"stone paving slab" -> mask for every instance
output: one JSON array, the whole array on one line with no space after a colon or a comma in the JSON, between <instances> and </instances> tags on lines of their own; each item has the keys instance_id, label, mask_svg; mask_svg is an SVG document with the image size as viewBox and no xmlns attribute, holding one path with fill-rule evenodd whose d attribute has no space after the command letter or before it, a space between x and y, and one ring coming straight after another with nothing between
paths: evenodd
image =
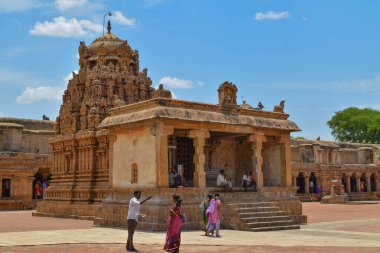
<instances>
[{"instance_id":1,"label":"stone paving slab","mask_svg":"<svg viewBox=\"0 0 380 253\"><path fill-rule=\"evenodd\" d=\"M201 253L205 252L210 253L219 253L223 252L238 253L318 253L345 253L349 252L362 253L379 253L379 248L347 247L311 247L307 246L297 247L258 246L228 246L186 245L181 245L180 252L183 253ZM66 244L62 245L34 246L23 247L23 246L0 248L0 253L28 253L32 252L45 253L59 252L60 253L80 253L84 252L89 253L97 253L101 252L114 253L125 252L124 248L124 244ZM141 245L135 244L140 253L151 253L164 252L162 249L163 245Z\"/></svg>"},{"instance_id":2,"label":"stone paving slab","mask_svg":"<svg viewBox=\"0 0 380 253\"><path fill-rule=\"evenodd\" d=\"M322 205L318 203L303 203L304 213L308 215L310 224L302 226L300 230L277 231L271 232L251 232L227 230L222 230L222 238L212 238L201 236L201 231L183 231L182 236L181 252L265 252L280 252L284 253L305 252L311 253L322 252L332 252L336 253L345 252L380 252L380 205ZM30 211L22 212L0 212L0 252L84 252L88 253L95 252L118 252L123 251L127 234L125 229L99 227L93 226L93 222L63 219L39 217L32 217ZM165 233L150 233L138 231L135 236L135 243L145 252L161 252L165 238Z\"/></svg>"},{"instance_id":3,"label":"stone paving slab","mask_svg":"<svg viewBox=\"0 0 380 253\"><path fill-rule=\"evenodd\" d=\"M366 247L380 247L380 233L352 232L332 230L339 223L339 227L343 227L343 222L334 222L331 224L318 224L302 226L301 230L297 230L266 232L253 232L226 230L222 231L223 238L214 238L202 236L200 231L186 231L182 232L182 243L196 245L222 245L226 246L235 245L274 245L283 247L290 246L326 246L341 247L345 246ZM25 232L18 232L0 233L0 246L42 245L73 243L71 244L114 243L125 243L127 231L122 229L108 228L99 228L60 230ZM148 245L163 244L165 237L165 233L151 233L138 231L135 235L135 243ZM352 223L359 225L367 224L368 220L345 222L346 226L352 226ZM374 220L370 222L380 224L380 219Z\"/></svg>"}]
</instances>

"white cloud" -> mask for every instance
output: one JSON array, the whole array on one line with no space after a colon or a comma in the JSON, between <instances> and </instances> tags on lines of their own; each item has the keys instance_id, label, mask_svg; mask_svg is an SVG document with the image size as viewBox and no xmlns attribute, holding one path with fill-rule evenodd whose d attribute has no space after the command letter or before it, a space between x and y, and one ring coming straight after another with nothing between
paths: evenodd
<instances>
[{"instance_id":1,"label":"white cloud","mask_svg":"<svg viewBox=\"0 0 380 253\"><path fill-rule=\"evenodd\" d=\"M297 90L334 90L344 92L364 92L362 93L371 92L376 92L380 91L380 74L371 79L361 79L333 81L329 82L311 83L300 83L292 82L273 84L271 86L276 89Z\"/></svg>"},{"instance_id":2,"label":"white cloud","mask_svg":"<svg viewBox=\"0 0 380 253\"><path fill-rule=\"evenodd\" d=\"M5 117L6 115L2 112L0 110L0 117Z\"/></svg>"},{"instance_id":3,"label":"white cloud","mask_svg":"<svg viewBox=\"0 0 380 253\"><path fill-rule=\"evenodd\" d=\"M28 104L41 100L59 100L61 97L64 91L64 89L57 87L46 86L42 86L34 88L33 88L29 86L22 92L22 94L16 98L16 102L20 104Z\"/></svg>"},{"instance_id":4,"label":"white cloud","mask_svg":"<svg viewBox=\"0 0 380 253\"><path fill-rule=\"evenodd\" d=\"M29 30L29 33L33 35L43 36L62 37L68 38L69 37L82 37L91 35L95 32L96 33L102 33L102 25L93 22L89 20L78 20L75 18L68 19L62 16L53 19L53 21L38 22L34 25L33 29Z\"/></svg>"},{"instance_id":5,"label":"white cloud","mask_svg":"<svg viewBox=\"0 0 380 253\"><path fill-rule=\"evenodd\" d=\"M162 84L164 84L171 88L188 89L192 88L196 86L200 86L204 84L200 81L194 82L190 80L185 80L174 77L167 76L160 79L159 83Z\"/></svg>"},{"instance_id":6,"label":"white cloud","mask_svg":"<svg viewBox=\"0 0 380 253\"><path fill-rule=\"evenodd\" d=\"M87 0L55 0L55 4L56 8L60 10L60 11L64 11L75 8L83 7L87 2Z\"/></svg>"},{"instance_id":7,"label":"white cloud","mask_svg":"<svg viewBox=\"0 0 380 253\"><path fill-rule=\"evenodd\" d=\"M41 3L36 0L0 0L0 12L20 12L25 11L31 9L37 8L41 6Z\"/></svg>"},{"instance_id":8,"label":"white cloud","mask_svg":"<svg viewBox=\"0 0 380 253\"><path fill-rule=\"evenodd\" d=\"M120 24L127 26L134 26L136 24L136 20L135 19L131 19L127 18L119 11L114 11L116 12L112 12L112 14L111 19Z\"/></svg>"},{"instance_id":9,"label":"white cloud","mask_svg":"<svg viewBox=\"0 0 380 253\"><path fill-rule=\"evenodd\" d=\"M286 11L284 12L279 12L269 11L267 12L257 12L255 15L255 20L259 21L266 20L277 20L286 19L290 17L290 13Z\"/></svg>"}]
</instances>

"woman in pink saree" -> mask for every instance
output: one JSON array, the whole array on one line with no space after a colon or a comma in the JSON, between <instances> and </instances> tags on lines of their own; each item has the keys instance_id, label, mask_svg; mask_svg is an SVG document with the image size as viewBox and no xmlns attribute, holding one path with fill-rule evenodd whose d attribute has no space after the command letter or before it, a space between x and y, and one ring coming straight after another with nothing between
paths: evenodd
<instances>
[{"instance_id":1,"label":"woman in pink saree","mask_svg":"<svg viewBox=\"0 0 380 253\"><path fill-rule=\"evenodd\" d=\"M165 251L169 252L178 253L179 251L180 244L181 240L181 228L183 221L183 211L181 207L181 202L183 201L179 198L178 197L175 204L170 211L170 213L168 219L168 224L169 226L167 231L165 244L164 249Z\"/></svg>"}]
</instances>

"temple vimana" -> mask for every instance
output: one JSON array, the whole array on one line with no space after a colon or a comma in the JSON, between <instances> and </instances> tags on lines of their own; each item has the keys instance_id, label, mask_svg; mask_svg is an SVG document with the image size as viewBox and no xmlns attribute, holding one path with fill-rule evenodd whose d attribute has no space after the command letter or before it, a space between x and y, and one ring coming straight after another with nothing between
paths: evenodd
<instances>
[{"instance_id":1,"label":"temple vimana","mask_svg":"<svg viewBox=\"0 0 380 253\"><path fill-rule=\"evenodd\" d=\"M251 107L247 102L237 103L237 86L230 82L224 82L217 88L218 104L209 104L173 99L171 93L161 85L157 88L153 87L146 68L140 71L138 51L131 48L128 43L111 33L111 26L108 22L108 32L88 45L81 41L79 47L79 70L68 83L56 122L0 118L0 175L2 196L0 204L1 209L17 209L30 208L37 205L34 215L91 219L96 225L125 226L129 200L136 188L141 189L144 195L153 195L152 199L142 206L142 211L148 215L138 224L141 229L157 231L166 229L166 215L175 192L183 197L188 221L184 228L198 228L198 206L207 194L223 191L215 185L220 170L224 170L234 186L234 193L222 193L222 200L224 204L222 225L226 228L257 231L299 228L299 224L307 222L307 217L302 214L301 200L306 200L313 196L321 197L331 193L331 181L342 187L350 200L379 198L380 165L377 145L314 140L290 139L291 132L301 131L284 111L284 100L271 111ZM242 192L241 179L246 171L252 171L256 177L257 191ZM169 170L175 168L183 178L183 188L169 188ZM35 188L39 181L42 185L42 197ZM239 203L244 203L246 210L242 211Z\"/></svg>"}]
</instances>

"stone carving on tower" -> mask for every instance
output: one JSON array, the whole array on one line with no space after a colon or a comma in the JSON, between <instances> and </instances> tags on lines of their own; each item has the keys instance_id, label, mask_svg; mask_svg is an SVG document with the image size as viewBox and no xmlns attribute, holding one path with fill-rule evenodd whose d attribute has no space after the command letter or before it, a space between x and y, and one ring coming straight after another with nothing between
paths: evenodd
<instances>
[{"instance_id":1,"label":"stone carving on tower","mask_svg":"<svg viewBox=\"0 0 380 253\"><path fill-rule=\"evenodd\" d=\"M152 98L172 98L172 96L171 92L165 89L164 90L163 84L160 84L158 89L154 90L152 94Z\"/></svg>"},{"instance_id":2,"label":"stone carving on tower","mask_svg":"<svg viewBox=\"0 0 380 253\"><path fill-rule=\"evenodd\" d=\"M233 83L226 81L220 85L218 91L219 105L227 107L236 107L237 105L237 87Z\"/></svg>"},{"instance_id":3,"label":"stone carving on tower","mask_svg":"<svg viewBox=\"0 0 380 253\"><path fill-rule=\"evenodd\" d=\"M74 73L63 96L63 103L56 121L56 134L65 135L87 130L93 130L107 115L109 110L113 108L145 100L150 99L154 90L151 86L152 82L147 73L147 69L139 70L139 54L137 50L131 49L127 42L119 38L111 33L111 25L108 21L107 33L96 40L88 46L83 42L80 42L79 51L79 64L80 68L78 73Z\"/></svg>"}]
</instances>

